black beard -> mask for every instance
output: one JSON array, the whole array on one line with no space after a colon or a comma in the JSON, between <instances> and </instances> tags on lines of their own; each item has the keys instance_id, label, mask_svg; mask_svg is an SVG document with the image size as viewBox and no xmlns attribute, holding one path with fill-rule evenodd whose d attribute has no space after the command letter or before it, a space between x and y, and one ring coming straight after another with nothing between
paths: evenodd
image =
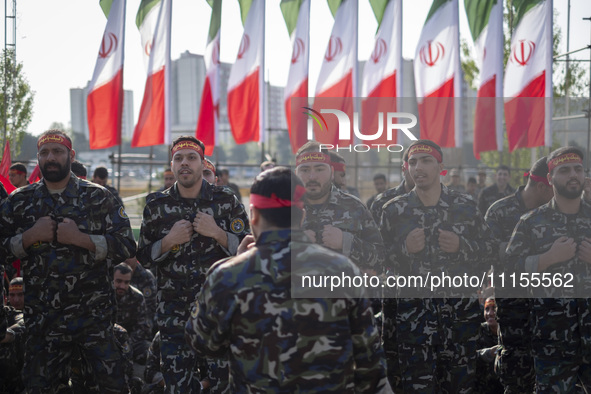
<instances>
[{"instance_id":1,"label":"black beard","mask_svg":"<svg viewBox=\"0 0 591 394\"><path fill-rule=\"evenodd\" d=\"M554 185L558 194L568 199L575 199L580 198L583 191L583 185L580 185L580 189L572 191L568 189L566 185L562 186Z\"/></svg>"},{"instance_id":2,"label":"black beard","mask_svg":"<svg viewBox=\"0 0 591 394\"><path fill-rule=\"evenodd\" d=\"M43 176L43 178L50 182L59 182L66 178L66 177L70 175L70 171L71 161L69 155L65 166L61 166L60 164L55 162L53 163L47 163L42 167L39 168ZM56 170L48 170L47 167L49 166L56 166L59 168Z\"/></svg>"}]
</instances>

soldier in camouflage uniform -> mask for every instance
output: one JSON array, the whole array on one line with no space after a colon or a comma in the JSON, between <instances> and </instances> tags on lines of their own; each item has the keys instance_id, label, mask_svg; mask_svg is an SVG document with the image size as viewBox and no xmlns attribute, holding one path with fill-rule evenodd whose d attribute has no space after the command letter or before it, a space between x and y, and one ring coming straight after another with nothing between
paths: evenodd
<instances>
[{"instance_id":1,"label":"soldier in camouflage uniform","mask_svg":"<svg viewBox=\"0 0 591 394\"><path fill-rule=\"evenodd\" d=\"M199 292L207 271L215 261L235 254L239 244L249 229L247 216L241 203L225 188L211 185L202 178L204 145L193 137L179 137L172 143L172 165L177 181L170 189L155 194L145 207L139 242L138 260L147 268L156 266L158 271L158 299L157 320L161 336L162 373L166 382L166 392L199 392L199 381L194 375L196 357L184 339L184 328L189 316L189 308Z\"/></svg>"},{"instance_id":2,"label":"soldier in camouflage uniform","mask_svg":"<svg viewBox=\"0 0 591 394\"><path fill-rule=\"evenodd\" d=\"M490 297L485 300L484 307L484 314L485 322L481 323L480 332L480 337L478 343L478 356L476 364L476 393L481 394L498 394L503 393L504 389L495 370L495 357L499 350L498 337L498 324L496 320L496 304L494 298Z\"/></svg>"},{"instance_id":3,"label":"soldier in camouflage uniform","mask_svg":"<svg viewBox=\"0 0 591 394\"><path fill-rule=\"evenodd\" d=\"M402 182L397 187L391 188L382 193L378 194L372 204L368 207L374 218L375 222L379 224L381 219L382 209L385 204L392 199L400 195L408 194L414 187L414 181L410 175L408 169L408 158L407 149L403 155L402 173L403 177Z\"/></svg>"},{"instance_id":4,"label":"soldier in camouflage uniform","mask_svg":"<svg viewBox=\"0 0 591 394\"><path fill-rule=\"evenodd\" d=\"M443 169L442 152L438 145L428 140L417 140L408 147L409 169L415 183L415 188L409 193L389 201L383 208L381 224L382 237L385 241L390 273L404 275L423 275L441 273L451 276L465 274L482 276L488 269L487 261L492 251L490 231L477 211L476 204L469 196L449 190L440 183L440 173ZM399 294L399 299L386 299L384 303L384 319L389 325L384 327L384 339L392 338L389 331L393 330L391 304L395 303L395 335L404 392L435 393L469 393L474 391L476 350L479 333L481 310L475 294L469 296L452 288L421 294L440 298L407 298L421 295L420 290Z\"/></svg>"},{"instance_id":5,"label":"soldier in camouflage uniform","mask_svg":"<svg viewBox=\"0 0 591 394\"><path fill-rule=\"evenodd\" d=\"M485 188L479 193L478 200L478 207L481 214L484 215L488 209L494 202L515 192L515 189L509 185L510 175L510 168L504 165L502 165L497 168L496 175L496 180L495 184Z\"/></svg>"},{"instance_id":6,"label":"soldier in camouflage uniform","mask_svg":"<svg viewBox=\"0 0 591 394\"><path fill-rule=\"evenodd\" d=\"M499 356L497 372L505 388L505 393L530 393L534 392L535 374L531 355L530 330L530 311L529 298L508 298L502 297L503 288L498 288L496 304L498 308L497 315L500 327L500 333L499 342L502 346ZM515 193L493 203L486 213L485 220L495 237L496 246L499 253L499 258L493 261L494 271L497 275L505 271L505 250L516 224L523 214L548 202L552 197L554 193L547 179L548 170L547 157L543 157L534 164L528 173L528 180L526 186L520 186Z\"/></svg>"},{"instance_id":7,"label":"soldier in camouflage uniform","mask_svg":"<svg viewBox=\"0 0 591 394\"><path fill-rule=\"evenodd\" d=\"M8 196L8 194L2 183L0 183L0 203L2 203Z\"/></svg>"},{"instance_id":8,"label":"soldier in camouflage uniform","mask_svg":"<svg viewBox=\"0 0 591 394\"><path fill-rule=\"evenodd\" d=\"M151 335L146 304L143 296L141 292L130 284L132 273L132 269L125 263L121 263L114 267L114 277L113 282L115 289L117 304L117 309L116 322L127 330L129 337L129 341L132 351L132 357L135 362L142 365L145 364L147 350L149 346L149 340Z\"/></svg>"},{"instance_id":9,"label":"soldier in camouflage uniform","mask_svg":"<svg viewBox=\"0 0 591 394\"><path fill-rule=\"evenodd\" d=\"M157 296L157 284L156 279L152 271L145 269L137 260L135 256L127 260L124 262L132 268L133 272L130 284L137 289L143 294L146 304L148 316L148 323L150 326L151 338L157 330L156 318Z\"/></svg>"},{"instance_id":10,"label":"soldier in camouflage uniform","mask_svg":"<svg viewBox=\"0 0 591 394\"><path fill-rule=\"evenodd\" d=\"M371 270L377 273L381 273L383 260L383 245L379 230L369 211L358 198L341 191L332 185L331 181L333 172L330 155L320 152L320 145L314 141L309 141L298 150L296 161L296 173L306 187L305 209L306 213L302 227L306 235L314 242L343 254L348 257L363 270Z\"/></svg>"},{"instance_id":11,"label":"soldier in camouflage uniform","mask_svg":"<svg viewBox=\"0 0 591 394\"><path fill-rule=\"evenodd\" d=\"M19 258L22 263L25 286L25 302L24 313L28 336L23 377L29 393L53 392L70 360L73 348L77 348L88 361L103 393L120 392L125 386L122 364L123 360L112 333L112 320L115 311L114 296L109 275L110 262L124 260L135 253L135 244L127 215L111 194L103 187L78 178L70 172L70 164L75 155L70 138L60 130L51 130L42 134L38 140L38 159L43 178L40 182L23 187L9 197L0 209L0 254L5 265Z\"/></svg>"},{"instance_id":12,"label":"soldier in camouflage uniform","mask_svg":"<svg viewBox=\"0 0 591 394\"><path fill-rule=\"evenodd\" d=\"M587 389L591 388L591 313L589 293L590 289L589 281L591 262L591 206L581 198L584 183L583 154L578 148L567 147L555 150L548 156L549 180L554 190L554 198L548 203L522 216L515 229L506 250L508 267L518 273L547 275L554 286L531 288L532 326L531 344L535 370L537 391L542 393L553 392L567 393L576 392L576 384L583 384ZM564 283L571 274L570 287L561 286L554 279L560 274Z\"/></svg>"},{"instance_id":13,"label":"soldier in camouflage uniform","mask_svg":"<svg viewBox=\"0 0 591 394\"><path fill-rule=\"evenodd\" d=\"M389 392L381 347L368 300L363 297L364 291L346 288L327 299L294 284L301 283L300 277L310 273L360 275L358 268L342 255L309 242L298 226L303 215L301 197L306 191L298 179L288 168L276 167L258 175L251 189L250 199L252 216L252 226L257 244L239 256L216 263L211 269L198 300L194 304L186 331L188 341L197 352L213 356L229 352L231 393L262 392L276 393L311 392L328 393Z\"/></svg>"},{"instance_id":14,"label":"soldier in camouflage uniform","mask_svg":"<svg viewBox=\"0 0 591 394\"><path fill-rule=\"evenodd\" d=\"M11 306L3 306L3 312L5 313L7 326L6 331L6 336L0 340L0 393L21 393L24 389L24 385L21 374L24 362L24 352L25 334L26 332L22 310L19 310ZM20 286L22 292L22 283Z\"/></svg>"}]
</instances>

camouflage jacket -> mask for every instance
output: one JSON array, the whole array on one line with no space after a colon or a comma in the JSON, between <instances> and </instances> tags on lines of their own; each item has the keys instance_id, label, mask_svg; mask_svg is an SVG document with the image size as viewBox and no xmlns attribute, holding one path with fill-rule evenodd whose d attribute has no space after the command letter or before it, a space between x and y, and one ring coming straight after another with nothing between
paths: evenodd
<instances>
[{"instance_id":1,"label":"camouflage jacket","mask_svg":"<svg viewBox=\"0 0 591 394\"><path fill-rule=\"evenodd\" d=\"M155 319L157 303L157 285L155 276L151 271L146 269L138 262L132 276L130 284L140 291L143 295L145 300L148 316L148 322L151 331L155 325Z\"/></svg>"},{"instance_id":2,"label":"camouflage jacket","mask_svg":"<svg viewBox=\"0 0 591 394\"><path fill-rule=\"evenodd\" d=\"M508 184L504 192L500 192L497 185L494 184L490 186L483 189L480 193L478 199L478 209L481 215L485 215L489 207L496 201L502 198L510 195L515 192L515 189Z\"/></svg>"},{"instance_id":3,"label":"camouflage jacket","mask_svg":"<svg viewBox=\"0 0 591 394\"><path fill-rule=\"evenodd\" d=\"M551 247L555 240L563 236L574 239L576 244L580 245L584 238L591 238L591 205L583 199L578 214L565 214L559 211L554 198L550 202L522 216L515 229L506 250L508 263L508 268L517 273L528 272L537 272L537 262L538 256L548 251ZM561 286L541 287L532 290L534 296L555 296L581 298L589 297L591 286L591 266L575 257L569 260L552 265L545 272L552 274L568 274L572 274L573 278L569 283L572 287Z\"/></svg>"},{"instance_id":4,"label":"camouflage jacket","mask_svg":"<svg viewBox=\"0 0 591 394\"><path fill-rule=\"evenodd\" d=\"M164 378L161 372L160 361L160 343L161 343L159 330L155 335L148 350L146 362L146 368L144 372L144 379L147 384L155 384L159 382Z\"/></svg>"},{"instance_id":5,"label":"camouflage jacket","mask_svg":"<svg viewBox=\"0 0 591 394\"><path fill-rule=\"evenodd\" d=\"M26 330L22 311L17 310L10 306L4 306L4 313L6 314L7 328L10 328L14 336L14 341L10 343L0 344L0 366L12 366L15 364L22 366L24 362L24 347L26 336Z\"/></svg>"},{"instance_id":6,"label":"camouflage jacket","mask_svg":"<svg viewBox=\"0 0 591 394\"><path fill-rule=\"evenodd\" d=\"M143 216L137 258L148 269L153 265L157 266L158 298L157 312L160 330L164 324L183 328L189 315L188 306L195 298L205 280L205 275L213 263L221 259L235 254L239 243L249 232L249 222L243 206L226 188L214 186L203 180L200 197L193 200L180 198L177 184L163 192L157 192L146 205ZM198 211L213 216L218 226L228 233L228 249L224 248L213 239L194 232L190 242L177 246L160 256L162 238L170 231L175 222L183 219L193 222Z\"/></svg>"},{"instance_id":7,"label":"camouflage jacket","mask_svg":"<svg viewBox=\"0 0 591 394\"><path fill-rule=\"evenodd\" d=\"M116 323L125 328L129 335L129 342L133 349L135 341L150 341L151 333L151 326L148 321L148 313L144 297L140 291L131 285L126 294L121 297L117 297L117 308Z\"/></svg>"},{"instance_id":8,"label":"camouflage jacket","mask_svg":"<svg viewBox=\"0 0 591 394\"><path fill-rule=\"evenodd\" d=\"M407 194L404 178L401 183L397 187L389 189L382 193L378 194L372 204L368 207L376 223L380 225L381 216L383 207L387 202L396 197L402 195Z\"/></svg>"},{"instance_id":9,"label":"camouflage jacket","mask_svg":"<svg viewBox=\"0 0 591 394\"><path fill-rule=\"evenodd\" d=\"M0 183L0 203L2 203L4 199L6 199L8 196L8 194L2 183Z\"/></svg>"},{"instance_id":10,"label":"camouflage jacket","mask_svg":"<svg viewBox=\"0 0 591 394\"><path fill-rule=\"evenodd\" d=\"M476 393L483 394L496 394L505 392L503 386L494 370L494 360L488 360L482 357L478 357L476 363ZM497 345L498 341L498 336L493 333L486 322L482 322L480 328L480 336L478 342L478 349L485 349Z\"/></svg>"},{"instance_id":11,"label":"camouflage jacket","mask_svg":"<svg viewBox=\"0 0 591 394\"><path fill-rule=\"evenodd\" d=\"M520 186L516 192L493 203L485 214L485 221L494 235L499 252L499 259L494 259L493 264L496 272L500 273L504 268L500 262L504 255L507 244L520 217L528 211L522 197L524 186Z\"/></svg>"},{"instance_id":12,"label":"camouflage jacket","mask_svg":"<svg viewBox=\"0 0 591 394\"><path fill-rule=\"evenodd\" d=\"M561 347L565 354L556 354L555 357L569 357L580 356L581 346L585 345L588 350L591 345L591 315L590 280L591 266L576 257L553 265L539 275L549 275L552 287L529 287L530 294L534 297L531 301L532 309L532 349ZM571 238L579 245L586 238L591 238L591 205L582 199L578 214L565 214L559 211L554 198L550 202L522 216L515 229L506 251L509 268L516 271L519 281L520 273L537 271L538 256L549 250L556 239L563 236ZM561 278L561 284L555 281L559 274ZM570 276L571 280L566 279Z\"/></svg>"},{"instance_id":13,"label":"camouflage jacket","mask_svg":"<svg viewBox=\"0 0 591 394\"><path fill-rule=\"evenodd\" d=\"M109 271L111 263L123 261L135 253L136 248L129 220L124 210L105 188L72 175L63 193L51 195L43 181L28 185L11 194L0 208L0 247L4 265L17 259L21 259L25 288L25 322L30 334L36 334L52 321L47 321L48 315L70 323L70 330L92 325L97 319L110 321L115 313L114 296ZM40 217L49 216L58 222L66 218L75 221L80 231L89 235L96 247L95 252L74 246L60 244L55 241L48 243L36 243L24 251L22 244L22 233L31 228Z\"/></svg>"},{"instance_id":14,"label":"camouflage jacket","mask_svg":"<svg viewBox=\"0 0 591 394\"><path fill-rule=\"evenodd\" d=\"M381 231L386 245L387 264L392 274L421 274L444 272L448 275L480 275L488 270L493 246L491 231L477 212L476 203L468 196L459 192L451 191L441 184L442 189L440 198L436 206L424 206L414 190L407 194L390 201L383 207ZM455 232L461 239L458 253L446 253L439 248L439 229ZM425 246L423 250L413 255L406 250L406 239L409 233L416 228L423 228L425 233Z\"/></svg>"},{"instance_id":15,"label":"camouflage jacket","mask_svg":"<svg viewBox=\"0 0 591 394\"><path fill-rule=\"evenodd\" d=\"M306 213L302 229L315 231L317 241L321 236L322 231L325 225L331 225L343 231L343 249L336 251L348 257L362 269L374 268L380 273L383 262L383 245L379 230L369 211L358 198L341 191L333 186L328 200L320 206L307 204L305 206Z\"/></svg>"},{"instance_id":16,"label":"camouflage jacket","mask_svg":"<svg viewBox=\"0 0 591 394\"><path fill-rule=\"evenodd\" d=\"M254 248L236 257L221 261L212 267L202 291L192 310L186 329L187 340L198 353L208 355L229 354L231 393L256 392L284 393L301 392L378 393L387 387L383 353L368 300L348 292L349 296L341 298L310 297L300 298L294 293L299 276L317 274L360 275L359 269L343 256L320 246L313 244L299 231L281 230L264 232L260 235ZM325 296L331 290L323 288Z\"/></svg>"}]
</instances>

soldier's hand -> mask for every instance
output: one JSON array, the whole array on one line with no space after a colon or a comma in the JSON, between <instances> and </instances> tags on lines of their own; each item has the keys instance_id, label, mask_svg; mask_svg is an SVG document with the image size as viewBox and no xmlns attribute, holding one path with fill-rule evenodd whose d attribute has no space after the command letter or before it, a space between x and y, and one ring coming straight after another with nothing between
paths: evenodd
<instances>
[{"instance_id":1,"label":"soldier's hand","mask_svg":"<svg viewBox=\"0 0 591 394\"><path fill-rule=\"evenodd\" d=\"M548 259L548 266L558 263L567 261L576 256L577 246L573 239L563 236L554 241L552 246L548 252L546 252Z\"/></svg>"},{"instance_id":2,"label":"soldier's hand","mask_svg":"<svg viewBox=\"0 0 591 394\"><path fill-rule=\"evenodd\" d=\"M166 244L170 243L171 246L183 244L189 242L193 234L193 226L190 221L186 220L179 220L174 224L169 233L165 237L167 241Z\"/></svg>"},{"instance_id":3,"label":"soldier's hand","mask_svg":"<svg viewBox=\"0 0 591 394\"><path fill-rule=\"evenodd\" d=\"M441 249L445 252L450 253L456 253L459 251L460 243L460 239L458 235L451 231L439 229L439 245Z\"/></svg>"},{"instance_id":4,"label":"soldier's hand","mask_svg":"<svg viewBox=\"0 0 591 394\"><path fill-rule=\"evenodd\" d=\"M409 233L406 238L405 242L408 253L413 254L418 253L424 249L425 245L425 236L424 229L420 228L416 228Z\"/></svg>"},{"instance_id":5,"label":"soldier's hand","mask_svg":"<svg viewBox=\"0 0 591 394\"><path fill-rule=\"evenodd\" d=\"M245 236L239 245L237 249L237 254L240 254L245 252L255 246L255 241L254 236L249 234Z\"/></svg>"},{"instance_id":6,"label":"soldier's hand","mask_svg":"<svg viewBox=\"0 0 591 394\"><path fill-rule=\"evenodd\" d=\"M305 230L304 233L310 240L311 242L316 243L317 243L316 237L316 233L312 230Z\"/></svg>"},{"instance_id":7,"label":"soldier's hand","mask_svg":"<svg viewBox=\"0 0 591 394\"><path fill-rule=\"evenodd\" d=\"M219 227L212 216L202 212L198 212L193 222L193 227L194 231L204 236L210 237L216 239L222 234L220 233L225 233L224 230Z\"/></svg>"},{"instance_id":8,"label":"soldier's hand","mask_svg":"<svg viewBox=\"0 0 591 394\"><path fill-rule=\"evenodd\" d=\"M48 216L40 217L33 226L23 234L23 243L25 246L25 248L37 242L51 242L55 239L56 226L56 222ZM25 241L25 234L30 240L30 244L26 246Z\"/></svg>"},{"instance_id":9,"label":"soldier's hand","mask_svg":"<svg viewBox=\"0 0 591 394\"><path fill-rule=\"evenodd\" d=\"M80 237L81 233L77 225L73 220L68 218L64 218L62 222L57 225L57 242L67 245L70 244L76 244Z\"/></svg>"},{"instance_id":10,"label":"soldier's hand","mask_svg":"<svg viewBox=\"0 0 591 394\"><path fill-rule=\"evenodd\" d=\"M333 226L329 225L325 225L322 234L322 244L327 247L334 250L342 250L343 244L343 234L342 230Z\"/></svg>"},{"instance_id":11,"label":"soldier's hand","mask_svg":"<svg viewBox=\"0 0 591 394\"><path fill-rule=\"evenodd\" d=\"M591 264L591 239L587 238L585 238L578 247L577 252L577 257L582 261L588 264Z\"/></svg>"}]
</instances>

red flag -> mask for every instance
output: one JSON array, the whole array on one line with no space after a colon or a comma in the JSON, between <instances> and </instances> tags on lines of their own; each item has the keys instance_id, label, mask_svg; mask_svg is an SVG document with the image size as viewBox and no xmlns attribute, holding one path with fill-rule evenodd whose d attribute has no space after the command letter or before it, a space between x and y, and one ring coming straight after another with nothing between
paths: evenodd
<instances>
[{"instance_id":1,"label":"red flag","mask_svg":"<svg viewBox=\"0 0 591 394\"><path fill-rule=\"evenodd\" d=\"M9 194L14 190L16 189L8 179L2 175L0 175L0 183L2 183L7 193Z\"/></svg>"},{"instance_id":2,"label":"red flag","mask_svg":"<svg viewBox=\"0 0 591 394\"><path fill-rule=\"evenodd\" d=\"M32 172L29 178L29 183L34 183L40 180L40 174L41 174L39 165L37 164L33 171Z\"/></svg>"},{"instance_id":3,"label":"red flag","mask_svg":"<svg viewBox=\"0 0 591 394\"><path fill-rule=\"evenodd\" d=\"M11 156L9 140L7 140L5 146L4 153L0 162L0 175L1 175L6 178L9 174L9 170L12 163Z\"/></svg>"}]
</instances>

